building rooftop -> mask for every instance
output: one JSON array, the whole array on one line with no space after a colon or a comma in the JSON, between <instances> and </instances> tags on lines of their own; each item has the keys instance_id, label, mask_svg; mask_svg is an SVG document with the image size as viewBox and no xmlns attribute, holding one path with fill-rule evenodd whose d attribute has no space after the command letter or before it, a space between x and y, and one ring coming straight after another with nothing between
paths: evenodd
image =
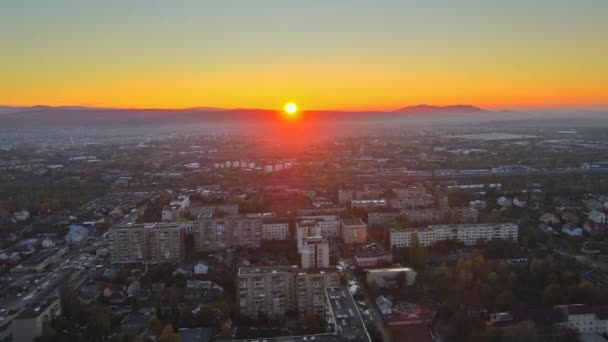
<instances>
[{"instance_id":1,"label":"building rooftop","mask_svg":"<svg viewBox=\"0 0 608 342\"><path fill-rule=\"evenodd\" d=\"M405 267L387 267L389 268L384 268L370 269L366 271L369 273L375 273L394 272L411 272L415 271L411 268Z\"/></svg>"},{"instance_id":2,"label":"building rooftop","mask_svg":"<svg viewBox=\"0 0 608 342\"><path fill-rule=\"evenodd\" d=\"M345 218L341 219L343 225L351 226L352 225L365 225L365 223L359 218Z\"/></svg>"},{"instance_id":3,"label":"building rooftop","mask_svg":"<svg viewBox=\"0 0 608 342\"><path fill-rule=\"evenodd\" d=\"M50 297L45 299L38 302L32 303L27 306L15 319L29 319L37 317L51 306L55 304L59 304L59 298L55 296L56 297Z\"/></svg>"},{"instance_id":4,"label":"building rooftop","mask_svg":"<svg viewBox=\"0 0 608 342\"><path fill-rule=\"evenodd\" d=\"M318 334L316 335L294 336L271 337L269 338L259 338L251 339L235 340L235 342L341 342L346 341L345 337L340 335L332 334Z\"/></svg>"},{"instance_id":5,"label":"building rooftop","mask_svg":"<svg viewBox=\"0 0 608 342\"><path fill-rule=\"evenodd\" d=\"M260 274L275 273L285 273L292 272L313 274L328 273L335 273L338 271L334 268L308 269L302 269L296 265L291 266L282 266L260 267L243 267L239 268L238 273L240 275Z\"/></svg>"}]
</instances>

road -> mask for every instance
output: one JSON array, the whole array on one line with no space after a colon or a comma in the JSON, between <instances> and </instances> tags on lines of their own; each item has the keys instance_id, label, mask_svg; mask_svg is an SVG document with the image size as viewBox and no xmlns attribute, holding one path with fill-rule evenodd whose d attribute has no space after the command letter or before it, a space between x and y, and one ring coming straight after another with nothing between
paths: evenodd
<instances>
[{"instance_id":1,"label":"road","mask_svg":"<svg viewBox=\"0 0 608 342\"><path fill-rule=\"evenodd\" d=\"M376 330L381 333L383 342L391 342L392 340L390 334L386 330L384 323L382 320L382 316L375 304L375 301L371 300L369 294L365 291L363 287L360 287L361 292L363 293L366 304L372 315L372 320L375 326ZM347 281L356 280L350 268L350 265L347 260L343 259L341 261L346 266L343 271L343 274Z\"/></svg>"}]
</instances>

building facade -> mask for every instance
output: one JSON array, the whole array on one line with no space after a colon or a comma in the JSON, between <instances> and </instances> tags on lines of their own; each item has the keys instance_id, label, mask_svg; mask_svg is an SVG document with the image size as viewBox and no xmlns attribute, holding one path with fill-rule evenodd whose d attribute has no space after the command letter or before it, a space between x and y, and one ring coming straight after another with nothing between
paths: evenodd
<instances>
[{"instance_id":1,"label":"building facade","mask_svg":"<svg viewBox=\"0 0 608 342\"><path fill-rule=\"evenodd\" d=\"M262 238L262 218L256 217L250 217L239 215L220 217L198 218L193 222L192 233L196 252L211 252L218 251L229 248L242 247L247 247L256 248L260 247Z\"/></svg>"},{"instance_id":2,"label":"building facade","mask_svg":"<svg viewBox=\"0 0 608 342\"><path fill-rule=\"evenodd\" d=\"M423 246L429 246L444 240L456 240L468 245L474 245L484 241L499 239L508 240L517 242L518 236L518 225L511 223L498 223L494 224L465 224L443 225L431 225L426 228L416 229L391 229L390 236L391 247L409 247L415 235L418 238L419 244Z\"/></svg>"},{"instance_id":3,"label":"building facade","mask_svg":"<svg viewBox=\"0 0 608 342\"><path fill-rule=\"evenodd\" d=\"M112 227L109 231L109 248L113 263L139 262L169 262L181 260L184 254L183 234L191 227L191 222L182 222L178 223L155 223L137 224L130 226L126 226Z\"/></svg>"},{"instance_id":4,"label":"building facade","mask_svg":"<svg viewBox=\"0 0 608 342\"><path fill-rule=\"evenodd\" d=\"M290 234L289 229L290 223L288 219L278 218L262 218L262 240L286 240L290 238Z\"/></svg>"},{"instance_id":5,"label":"building facade","mask_svg":"<svg viewBox=\"0 0 608 342\"><path fill-rule=\"evenodd\" d=\"M329 255L329 243L327 239L320 236L313 237L308 237L303 240L303 244L300 251L301 260L301 264L302 268L306 269L313 268L327 268L330 266Z\"/></svg>"},{"instance_id":6,"label":"building facade","mask_svg":"<svg viewBox=\"0 0 608 342\"><path fill-rule=\"evenodd\" d=\"M323 291L326 287L339 286L340 276L334 269L303 270L295 266L282 267L240 268L237 275L239 307L240 314L253 319L257 319L260 313L273 320L284 320L288 311L298 312L302 318L309 313L319 314L323 317L325 308Z\"/></svg>"},{"instance_id":7,"label":"building facade","mask_svg":"<svg viewBox=\"0 0 608 342\"><path fill-rule=\"evenodd\" d=\"M13 335L12 341L17 342L29 342L34 341L37 337L42 336L43 332L46 327L50 327L52 320L60 316L61 312L60 297L51 297L41 302L31 304L27 307L12 321Z\"/></svg>"},{"instance_id":8,"label":"building facade","mask_svg":"<svg viewBox=\"0 0 608 342\"><path fill-rule=\"evenodd\" d=\"M343 243L347 244L358 243L366 243L367 239L367 226L361 219L357 218L351 218L349 219L341 219L341 235Z\"/></svg>"}]
</instances>

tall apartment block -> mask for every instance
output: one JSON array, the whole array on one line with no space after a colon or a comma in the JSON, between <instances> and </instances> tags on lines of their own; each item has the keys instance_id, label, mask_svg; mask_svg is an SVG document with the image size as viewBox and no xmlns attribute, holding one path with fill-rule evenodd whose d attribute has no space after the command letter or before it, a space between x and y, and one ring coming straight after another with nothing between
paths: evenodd
<instances>
[{"instance_id":1,"label":"tall apartment block","mask_svg":"<svg viewBox=\"0 0 608 342\"><path fill-rule=\"evenodd\" d=\"M261 313L274 320L283 320L288 311L298 312L301 318L310 313L314 313L324 317L325 313L325 299L324 288L329 287L340 286L340 275L333 269L315 269L303 270L295 266L286 266L284 267L240 268L237 276L238 288L239 310L242 315L255 319Z\"/></svg>"},{"instance_id":2,"label":"tall apartment block","mask_svg":"<svg viewBox=\"0 0 608 342\"><path fill-rule=\"evenodd\" d=\"M191 222L184 222L182 223L155 223L137 224L130 226L126 226L112 227L109 231L109 248L112 259L114 263L139 262L168 262L180 260L183 256L183 233L191 227Z\"/></svg>"},{"instance_id":3,"label":"tall apartment block","mask_svg":"<svg viewBox=\"0 0 608 342\"><path fill-rule=\"evenodd\" d=\"M327 239L320 236L316 236L314 237L308 237L304 238L302 247L300 251L301 261L302 268L306 269L313 268L327 268L330 266L329 255L329 243Z\"/></svg>"}]
</instances>

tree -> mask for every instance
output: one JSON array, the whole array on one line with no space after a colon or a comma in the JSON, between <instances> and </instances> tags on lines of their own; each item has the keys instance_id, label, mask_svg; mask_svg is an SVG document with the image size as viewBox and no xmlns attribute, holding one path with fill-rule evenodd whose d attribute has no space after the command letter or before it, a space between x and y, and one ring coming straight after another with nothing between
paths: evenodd
<instances>
[{"instance_id":1,"label":"tree","mask_svg":"<svg viewBox=\"0 0 608 342\"><path fill-rule=\"evenodd\" d=\"M396 278L396 280L398 288L403 288L407 286L407 277L405 272L399 272Z\"/></svg>"},{"instance_id":2,"label":"tree","mask_svg":"<svg viewBox=\"0 0 608 342\"><path fill-rule=\"evenodd\" d=\"M177 335L174 331L173 327L171 324L167 324L162 330L162 331L159 337L159 342L179 342L179 335Z\"/></svg>"},{"instance_id":3,"label":"tree","mask_svg":"<svg viewBox=\"0 0 608 342\"><path fill-rule=\"evenodd\" d=\"M111 311L109 307L105 305L99 304L95 304L91 310L90 315L89 323L89 328L94 340L105 340L109 334L111 330Z\"/></svg>"},{"instance_id":4,"label":"tree","mask_svg":"<svg viewBox=\"0 0 608 342\"><path fill-rule=\"evenodd\" d=\"M517 342L538 341L539 337L537 329L535 324L531 321L524 321L512 326L504 328L504 333L502 341L507 342Z\"/></svg>"},{"instance_id":5,"label":"tree","mask_svg":"<svg viewBox=\"0 0 608 342\"><path fill-rule=\"evenodd\" d=\"M149 326L150 330L152 330L156 336L159 336L162 330L162 323L156 315L149 320Z\"/></svg>"},{"instance_id":6,"label":"tree","mask_svg":"<svg viewBox=\"0 0 608 342\"><path fill-rule=\"evenodd\" d=\"M304 319L304 323L306 334L317 334L322 332L323 330L323 322L320 316L316 314L312 313L310 313L306 315Z\"/></svg>"},{"instance_id":7,"label":"tree","mask_svg":"<svg viewBox=\"0 0 608 342\"><path fill-rule=\"evenodd\" d=\"M376 298L379 294L379 286L375 279L372 279L372 280L369 286L370 295L374 298Z\"/></svg>"}]
</instances>

